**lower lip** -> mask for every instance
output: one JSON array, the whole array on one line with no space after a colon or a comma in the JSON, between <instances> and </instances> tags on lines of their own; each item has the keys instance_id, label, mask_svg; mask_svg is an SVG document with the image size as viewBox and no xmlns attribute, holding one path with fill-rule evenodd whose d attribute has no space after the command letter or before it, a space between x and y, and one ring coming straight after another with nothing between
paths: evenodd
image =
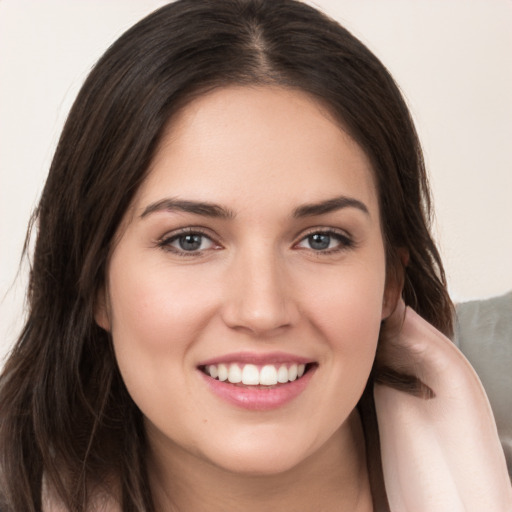
<instances>
[{"instance_id":1,"label":"lower lip","mask_svg":"<svg viewBox=\"0 0 512 512\"><path fill-rule=\"evenodd\" d=\"M244 386L231 384L226 381L223 382L212 378L199 370L200 373L213 393L228 402L238 407L249 410L260 411L276 409L281 407L290 402L297 397L305 390L311 379L317 367L312 367L300 378L294 381L269 388L254 386Z\"/></svg>"}]
</instances>

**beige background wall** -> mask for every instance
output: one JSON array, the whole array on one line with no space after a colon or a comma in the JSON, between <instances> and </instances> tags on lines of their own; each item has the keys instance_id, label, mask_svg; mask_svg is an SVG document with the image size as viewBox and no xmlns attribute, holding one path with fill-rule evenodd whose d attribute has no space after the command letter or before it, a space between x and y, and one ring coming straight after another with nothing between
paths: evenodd
<instances>
[{"instance_id":1,"label":"beige background wall","mask_svg":"<svg viewBox=\"0 0 512 512\"><path fill-rule=\"evenodd\" d=\"M452 295L456 301L499 295L512 287L512 1L508 0L316 0L315 4L342 22L368 45L385 63L401 86L416 119L430 171L437 214L436 231L446 266ZM137 20L165 2L148 0L0 0L0 358L8 349L21 325L26 269L15 279L27 222L40 192L61 127L72 102L88 70L110 43Z\"/></svg>"}]
</instances>

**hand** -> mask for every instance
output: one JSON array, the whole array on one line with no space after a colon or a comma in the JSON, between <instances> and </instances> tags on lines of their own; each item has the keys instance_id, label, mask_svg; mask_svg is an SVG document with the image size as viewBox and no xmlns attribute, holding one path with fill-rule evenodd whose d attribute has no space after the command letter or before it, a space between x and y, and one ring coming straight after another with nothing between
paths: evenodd
<instances>
[{"instance_id":1,"label":"hand","mask_svg":"<svg viewBox=\"0 0 512 512\"><path fill-rule=\"evenodd\" d=\"M383 384L376 384L374 392L380 436L385 484L392 512L512 512L512 491L492 412L483 388L473 368L453 343L401 301L391 317L386 320L382 330L376 361L377 367L387 367L394 373L416 376L427 391L422 398Z\"/></svg>"}]
</instances>

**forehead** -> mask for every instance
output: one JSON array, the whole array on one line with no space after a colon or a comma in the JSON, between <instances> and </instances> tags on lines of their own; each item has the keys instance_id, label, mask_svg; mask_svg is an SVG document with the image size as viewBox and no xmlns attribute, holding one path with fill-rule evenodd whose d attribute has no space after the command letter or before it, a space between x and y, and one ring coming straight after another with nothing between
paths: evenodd
<instances>
[{"instance_id":1,"label":"forehead","mask_svg":"<svg viewBox=\"0 0 512 512\"><path fill-rule=\"evenodd\" d=\"M195 99L180 110L170 122L151 165L146 179L138 193L135 206L140 209L163 194L226 204L235 210L247 208L252 203L272 206L293 207L294 203L316 202L335 195L351 195L365 202L377 217L378 202L371 164L363 150L348 134L324 105L305 93L294 89L267 86L261 87L231 86L217 89Z\"/></svg>"}]
</instances>

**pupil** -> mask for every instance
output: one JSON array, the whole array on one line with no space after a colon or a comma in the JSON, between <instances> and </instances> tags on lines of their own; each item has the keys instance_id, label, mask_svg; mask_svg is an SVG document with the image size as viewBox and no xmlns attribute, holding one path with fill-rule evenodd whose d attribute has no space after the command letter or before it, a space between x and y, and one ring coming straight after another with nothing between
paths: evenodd
<instances>
[{"instance_id":1,"label":"pupil","mask_svg":"<svg viewBox=\"0 0 512 512\"><path fill-rule=\"evenodd\" d=\"M201 245L201 241L202 235L194 234L186 235L179 238L179 244L181 249L187 251L191 251L199 249Z\"/></svg>"},{"instance_id":2,"label":"pupil","mask_svg":"<svg viewBox=\"0 0 512 512\"><path fill-rule=\"evenodd\" d=\"M310 245L313 249L320 250L326 249L329 247L330 243L330 236L326 234L317 233L317 234L312 235L309 237L309 241Z\"/></svg>"}]
</instances>

